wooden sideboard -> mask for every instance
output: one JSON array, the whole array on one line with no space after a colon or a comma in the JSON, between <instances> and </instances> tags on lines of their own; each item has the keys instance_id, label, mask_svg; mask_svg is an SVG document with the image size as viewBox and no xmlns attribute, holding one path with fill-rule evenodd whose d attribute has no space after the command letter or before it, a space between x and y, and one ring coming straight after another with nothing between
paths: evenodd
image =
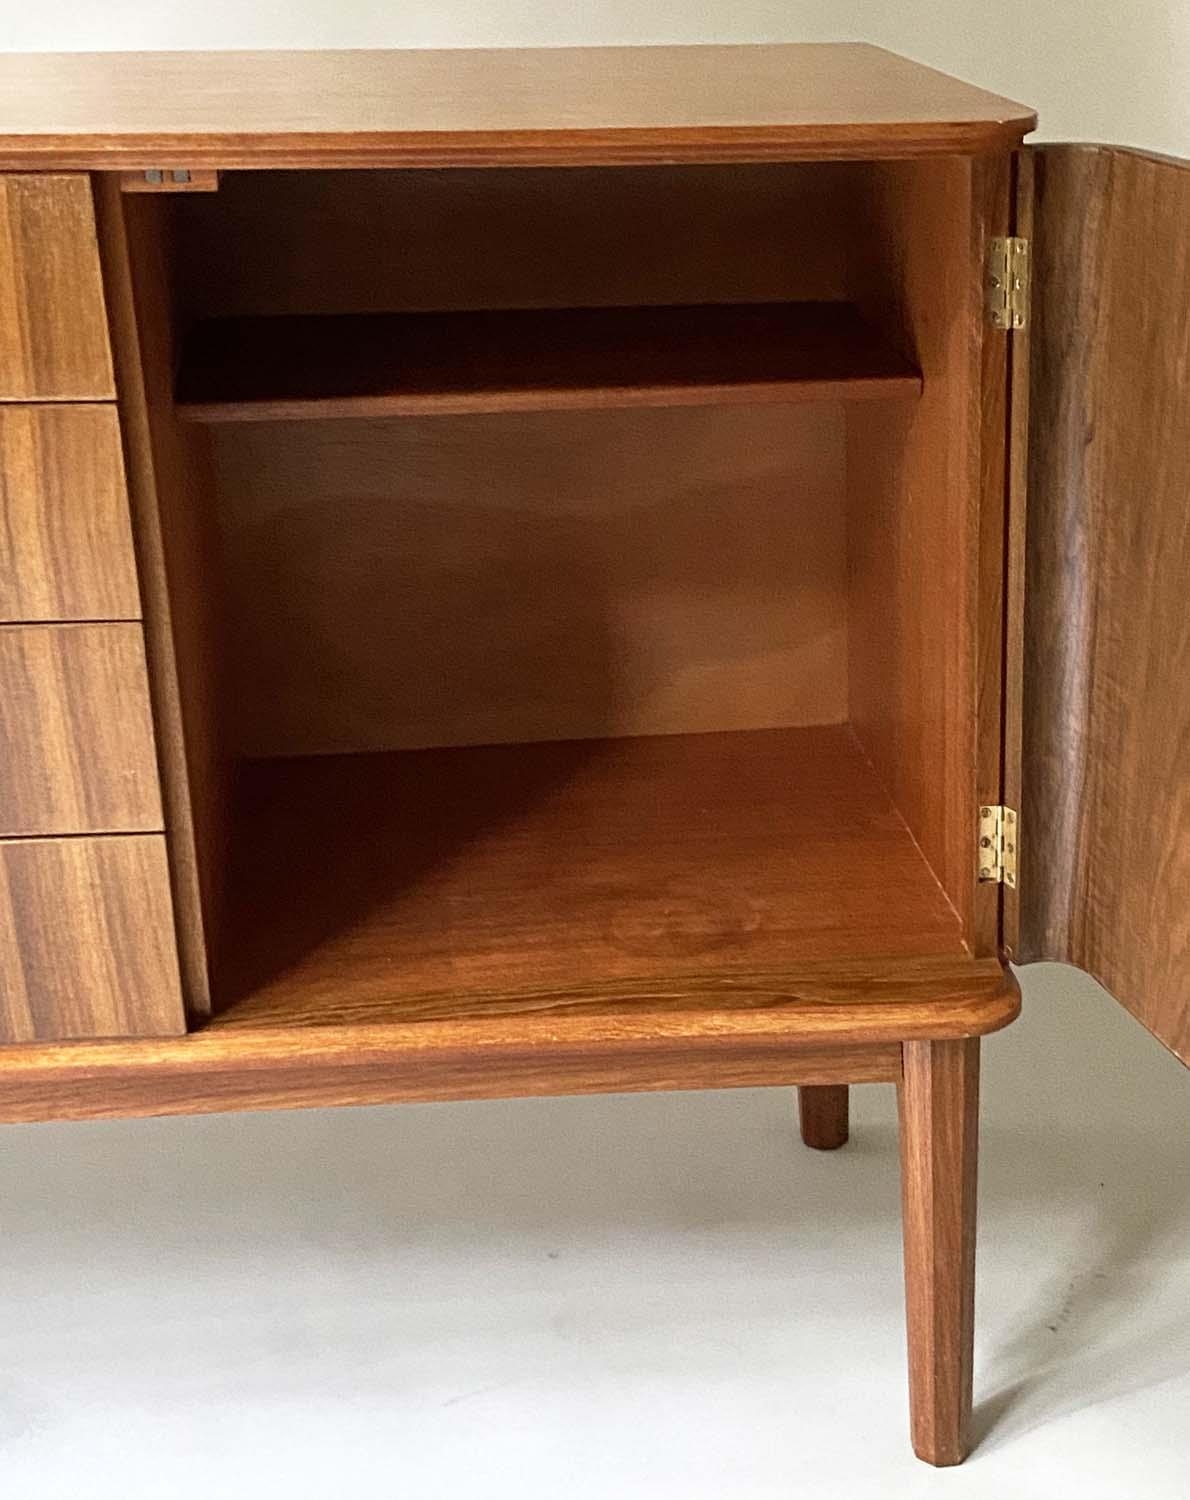
<instances>
[{"instance_id":1,"label":"wooden sideboard","mask_svg":"<svg viewBox=\"0 0 1190 1500\"><path fill-rule=\"evenodd\" d=\"M846 1141L849 1084L895 1082L900 1092L913 1442L933 1464L962 1460L970 1411L979 1046L1019 1008L1009 957L1082 963L1184 1059L1190 1055L1190 556L1186 282L1190 177L1184 164L1106 148L1021 148L1030 111L872 47L819 45L480 52L0 56L0 1119L26 1120L641 1089L798 1085L805 1141L827 1149Z\"/></svg>"}]
</instances>

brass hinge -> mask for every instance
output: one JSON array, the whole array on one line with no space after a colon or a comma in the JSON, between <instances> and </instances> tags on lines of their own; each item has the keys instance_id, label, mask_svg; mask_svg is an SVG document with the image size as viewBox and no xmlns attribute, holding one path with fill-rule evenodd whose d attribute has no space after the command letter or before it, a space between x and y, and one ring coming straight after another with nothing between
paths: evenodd
<instances>
[{"instance_id":1,"label":"brass hinge","mask_svg":"<svg viewBox=\"0 0 1190 1500\"><path fill-rule=\"evenodd\" d=\"M1018 848L1018 817L1016 811L1004 806L985 806L979 808L978 839L978 872L980 881L1004 884L1011 888L1016 887Z\"/></svg>"},{"instance_id":2,"label":"brass hinge","mask_svg":"<svg viewBox=\"0 0 1190 1500\"><path fill-rule=\"evenodd\" d=\"M1022 237L993 237L989 243L986 277L986 306L989 319L994 327L1006 331L1026 328L1028 319L1030 284L1029 255L1029 241Z\"/></svg>"}]
</instances>

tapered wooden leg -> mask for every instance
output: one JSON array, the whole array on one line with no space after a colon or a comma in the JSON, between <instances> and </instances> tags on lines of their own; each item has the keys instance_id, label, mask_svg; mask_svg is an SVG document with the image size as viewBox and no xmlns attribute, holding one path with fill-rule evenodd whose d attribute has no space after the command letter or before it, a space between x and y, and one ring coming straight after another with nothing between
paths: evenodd
<instances>
[{"instance_id":1,"label":"tapered wooden leg","mask_svg":"<svg viewBox=\"0 0 1190 1500\"><path fill-rule=\"evenodd\" d=\"M903 1050L903 1079L899 1089L905 1275L912 1444L919 1458L938 1466L958 1465L966 1456L972 1397L979 1066L979 1040L905 1043Z\"/></svg>"},{"instance_id":2,"label":"tapered wooden leg","mask_svg":"<svg viewBox=\"0 0 1190 1500\"><path fill-rule=\"evenodd\" d=\"M807 1146L821 1150L834 1150L845 1144L849 1135L849 1091L846 1085L799 1086L798 1094L800 1129L802 1140Z\"/></svg>"}]
</instances>

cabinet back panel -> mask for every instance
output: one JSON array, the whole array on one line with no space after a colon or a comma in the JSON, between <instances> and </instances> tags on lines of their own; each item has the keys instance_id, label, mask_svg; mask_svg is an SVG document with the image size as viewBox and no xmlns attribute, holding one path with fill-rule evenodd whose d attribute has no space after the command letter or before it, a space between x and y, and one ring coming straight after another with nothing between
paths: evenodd
<instances>
[{"instance_id":1,"label":"cabinet back panel","mask_svg":"<svg viewBox=\"0 0 1190 1500\"><path fill-rule=\"evenodd\" d=\"M838 723L847 716L842 413L831 404L819 406L248 425L212 434L227 585L233 746L255 756Z\"/></svg>"},{"instance_id":2,"label":"cabinet back panel","mask_svg":"<svg viewBox=\"0 0 1190 1500\"><path fill-rule=\"evenodd\" d=\"M847 164L773 166L475 171L256 172L226 175L217 194L181 196L173 203L181 300L192 317L294 313L836 299L844 296L842 244L857 167Z\"/></svg>"}]
</instances>

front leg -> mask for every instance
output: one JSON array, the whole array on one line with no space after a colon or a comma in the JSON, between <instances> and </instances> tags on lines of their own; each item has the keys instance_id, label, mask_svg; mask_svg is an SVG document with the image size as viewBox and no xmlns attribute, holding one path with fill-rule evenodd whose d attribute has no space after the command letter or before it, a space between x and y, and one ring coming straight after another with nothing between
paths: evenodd
<instances>
[{"instance_id":1,"label":"front leg","mask_svg":"<svg viewBox=\"0 0 1190 1500\"><path fill-rule=\"evenodd\" d=\"M917 1456L937 1466L957 1465L966 1456L972 1399L979 1069L979 1039L904 1043L899 1103L903 1196L903 1224L912 1443Z\"/></svg>"}]
</instances>

